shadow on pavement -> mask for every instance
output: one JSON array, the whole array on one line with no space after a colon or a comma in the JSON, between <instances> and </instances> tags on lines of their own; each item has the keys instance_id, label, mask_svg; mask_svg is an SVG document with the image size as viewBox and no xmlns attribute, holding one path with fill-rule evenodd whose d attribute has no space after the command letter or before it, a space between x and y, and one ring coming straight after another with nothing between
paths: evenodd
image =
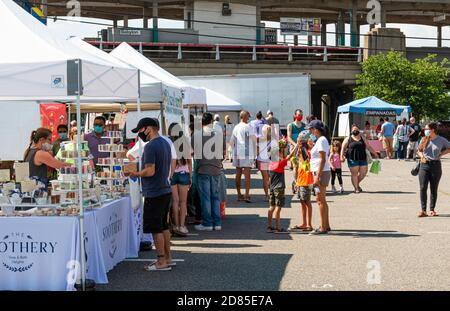
<instances>
[{"instance_id":1,"label":"shadow on pavement","mask_svg":"<svg viewBox=\"0 0 450 311\"><path fill-rule=\"evenodd\" d=\"M400 233L396 231L388 230L357 230L353 229L355 230L333 230L329 232L329 235L338 236L352 236L356 238L403 238L420 236L421 235L416 235L410 234Z\"/></svg>"},{"instance_id":2,"label":"shadow on pavement","mask_svg":"<svg viewBox=\"0 0 450 311\"><path fill-rule=\"evenodd\" d=\"M198 235L181 238L176 238L173 240L180 241L184 240L187 241L216 240L291 240L292 238L287 234L274 234L266 232L267 224L267 218L254 214L241 214L237 215L227 215L222 224L222 231L196 231L193 226L188 226L189 232L192 233L198 233ZM291 222L291 218L283 218L283 212L281 215L281 224L283 228L288 228ZM275 220L273 220L273 225L275 225ZM219 243L217 247L221 247Z\"/></svg>"},{"instance_id":3,"label":"shadow on pavement","mask_svg":"<svg viewBox=\"0 0 450 311\"><path fill-rule=\"evenodd\" d=\"M177 266L170 271L164 272L147 272L143 270L144 262L122 262L108 273L109 284L105 285L98 284L96 290L148 291L204 291L215 290L236 291L240 290L253 291L269 291L278 290L287 265L292 256L291 254L231 253L195 253L183 251L173 251L173 259L184 259L184 262L177 262ZM155 256L154 252L149 252L144 255L152 260ZM140 258L144 258L142 252Z\"/></svg>"},{"instance_id":4,"label":"shadow on pavement","mask_svg":"<svg viewBox=\"0 0 450 311\"><path fill-rule=\"evenodd\" d=\"M258 247L262 247L261 245L249 244L244 244L238 243L232 244L228 243L222 243L218 244L214 243L178 243L177 242L176 247L189 247L210 248L247 248ZM177 239L178 242L181 242L182 240Z\"/></svg>"}]
</instances>

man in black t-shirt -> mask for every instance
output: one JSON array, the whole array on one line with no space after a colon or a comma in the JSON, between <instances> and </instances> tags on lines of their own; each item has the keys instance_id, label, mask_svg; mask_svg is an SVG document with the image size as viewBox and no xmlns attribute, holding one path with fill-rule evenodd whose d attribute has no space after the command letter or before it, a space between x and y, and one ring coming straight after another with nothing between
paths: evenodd
<instances>
[{"instance_id":1,"label":"man in black t-shirt","mask_svg":"<svg viewBox=\"0 0 450 311\"><path fill-rule=\"evenodd\" d=\"M409 126L414 130L414 132L409 138L409 142L407 150L407 159L416 158L418 148L418 144L419 136L421 130L421 126L417 123L414 117L411 117Z\"/></svg>"}]
</instances>

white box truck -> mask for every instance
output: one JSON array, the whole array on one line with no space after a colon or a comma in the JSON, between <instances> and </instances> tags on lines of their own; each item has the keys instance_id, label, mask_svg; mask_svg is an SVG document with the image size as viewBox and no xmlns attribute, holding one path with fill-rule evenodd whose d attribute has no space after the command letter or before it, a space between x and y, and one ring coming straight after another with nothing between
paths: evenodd
<instances>
[{"instance_id":1,"label":"white box truck","mask_svg":"<svg viewBox=\"0 0 450 311\"><path fill-rule=\"evenodd\" d=\"M280 122L280 128L285 129L287 124L293 121L293 117L295 109L302 109L305 117L311 113L311 78L309 73L278 73L276 74L249 74L227 75L199 76L190 76L182 77L186 82L195 86L205 87L220 93L240 103L244 109L249 111L253 118L259 110L266 116L267 109L273 111L274 115ZM235 125L237 121L237 113L230 113ZM226 111L220 114L227 114Z\"/></svg>"}]
</instances>

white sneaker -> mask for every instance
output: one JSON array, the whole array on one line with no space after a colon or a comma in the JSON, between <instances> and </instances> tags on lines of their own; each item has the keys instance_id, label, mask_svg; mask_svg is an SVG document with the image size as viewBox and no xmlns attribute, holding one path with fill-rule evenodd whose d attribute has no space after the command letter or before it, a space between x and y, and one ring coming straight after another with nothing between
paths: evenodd
<instances>
[{"instance_id":1,"label":"white sneaker","mask_svg":"<svg viewBox=\"0 0 450 311\"><path fill-rule=\"evenodd\" d=\"M221 231L222 229L222 227L220 226L215 226L214 229L216 231Z\"/></svg>"},{"instance_id":2,"label":"white sneaker","mask_svg":"<svg viewBox=\"0 0 450 311\"><path fill-rule=\"evenodd\" d=\"M344 189L341 185L340 189L340 193L343 194L344 193Z\"/></svg>"},{"instance_id":3,"label":"white sneaker","mask_svg":"<svg viewBox=\"0 0 450 311\"><path fill-rule=\"evenodd\" d=\"M332 192L335 193L337 192L336 188L334 187L336 186L332 186Z\"/></svg>"},{"instance_id":4,"label":"white sneaker","mask_svg":"<svg viewBox=\"0 0 450 311\"><path fill-rule=\"evenodd\" d=\"M201 224L200 225L196 225L194 228L196 229L194 230L203 231L212 231L213 229L213 227L206 227Z\"/></svg>"},{"instance_id":5,"label":"white sneaker","mask_svg":"<svg viewBox=\"0 0 450 311\"><path fill-rule=\"evenodd\" d=\"M184 234L185 234L189 233L188 228L187 230L186 226L181 226L179 229L179 231L183 233Z\"/></svg>"}]
</instances>

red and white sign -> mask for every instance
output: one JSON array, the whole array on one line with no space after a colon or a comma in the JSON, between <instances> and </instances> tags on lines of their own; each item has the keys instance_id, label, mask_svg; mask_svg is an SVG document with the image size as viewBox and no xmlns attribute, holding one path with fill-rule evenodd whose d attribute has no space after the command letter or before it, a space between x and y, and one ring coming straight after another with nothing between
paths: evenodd
<instances>
[{"instance_id":1,"label":"red and white sign","mask_svg":"<svg viewBox=\"0 0 450 311\"><path fill-rule=\"evenodd\" d=\"M41 126L49 129L53 132L52 139L54 142L58 137L57 129L58 125L63 124L67 124L67 119L66 104L50 103L47 104L41 104L40 106L41 122Z\"/></svg>"}]
</instances>

